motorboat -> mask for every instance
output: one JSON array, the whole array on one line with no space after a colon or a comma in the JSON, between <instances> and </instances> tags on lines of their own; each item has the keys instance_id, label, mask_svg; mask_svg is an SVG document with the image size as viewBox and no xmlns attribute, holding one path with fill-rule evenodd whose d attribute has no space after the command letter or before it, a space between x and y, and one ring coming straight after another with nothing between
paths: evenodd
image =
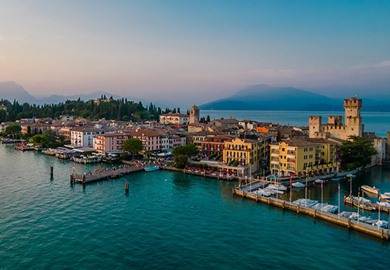
<instances>
[{"instance_id":1,"label":"motorboat","mask_svg":"<svg viewBox=\"0 0 390 270\"><path fill-rule=\"evenodd\" d=\"M301 206L307 207L311 207L319 203L318 202L317 200L306 199L303 198L296 200L291 203Z\"/></svg>"},{"instance_id":2,"label":"motorboat","mask_svg":"<svg viewBox=\"0 0 390 270\"><path fill-rule=\"evenodd\" d=\"M305 184L304 184L300 182L294 182L293 184L292 182L292 187L297 188L301 188L305 187Z\"/></svg>"},{"instance_id":3,"label":"motorboat","mask_svg":"<svg viewBox=\"0 0 390 270\"><path fill-rule=\"evenodd\" d=\"M259 188L255 193L256 195L256 192L258 196L261 196L268 197L272 195L271 192L270 192L265 189L263 189Z\"/></svg>"},{"instance_id":4,"label":"motorboat","mask_svg":"<svg viewBox=\"0 0 390 270\"><path fill-rule=\"evenodd\" d=\"M269 189L277 190L282 191L286 191L287 189L287 187L283 185L279 184L270 184L266 187Z\"/></svg>"},{"instance_id":5,"label":"motorboat","mask_svg":"<svg viewBox=\"0 0 390 270\"><path fill-rule=\"evenodd\" d=\"M390 202L390 192L386 192L382 194L380 194L379 199L380 197L380 201L385 202Z\"/></svg>"},{"instance_id":6,"label":"motorboat","mask_svg":"<svg viewBox=\"0 0 390 270\"><path fill-rule=\"evenodd\" d=\"M379 228L377 229L382 228L388 229L389 228L389 224L388 221L381 220L377 220L377 221L372 223L373 226L377 226Z\"/></svg>"},{"instance_id":7,"label":"motorboat","mask_svg":"<svg viewBox=\"0 0 390 270\"><path fill-rule=\"evenodd\" d=\"M326 205L320 209L322 212L331 213L335 213L338 209L338 207L334 205L326 204L328 205Z\"/></svg>"},{"instance_id":8,"label":"motorboat","mask_svg":"<svg viewBox=\"0 0 390 270\"><path fill-rule=\"evenodd\" d=\"M328 205L327 203L318 203L314 205L310 208L317 210L320 210L324 207Z\"/></svg>"},{"instance_id":9,"label":"motorboat","mask_svg":"<svg viewBox=\"0 0 390 270\"><path fill-rule=\"evenodd\" d=\"M269 186L264 189L264 190L271 193L271 195L279 194L283 194L285 193L281 190L270 188Z\"/></svg>"},{"instance_id":10,"label":"motorboat","mask_svg":"<svg viewBox=\"0 0 390 270\"><path fill-rule=\"evenodd\" d=\"M375 186L373 187L367 185L363 185L362 187L361 185L361 190L367 193L372 194L378 196L379 194L379 189L375 188Z\"/></svg>"}]
</instances>

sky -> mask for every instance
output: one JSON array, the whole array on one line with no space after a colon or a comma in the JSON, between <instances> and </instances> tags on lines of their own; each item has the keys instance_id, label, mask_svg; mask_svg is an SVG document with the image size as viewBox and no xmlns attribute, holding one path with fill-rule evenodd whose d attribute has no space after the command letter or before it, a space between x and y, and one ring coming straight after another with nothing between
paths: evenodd
<instances>
[{"instance_id":1,"label":"sky","mask_svg":"<svg viewBox=\"0 0 390 270\"><path fill-rule=\"evenodd\" d=\"M349 91L361 95L387 94L390 88L390 1L326 0L271 0L196 0L105 0L0 0L0 81L15 81L33 95L40 96L55 94L66 95L99 91L106 91L117 95L141 98L153 101L160 100L172 100L184 104L199 104L228 96L249 85L266 84L273 86L292 86L331 96L340 96Z\"/></svg>"}]
</instances>

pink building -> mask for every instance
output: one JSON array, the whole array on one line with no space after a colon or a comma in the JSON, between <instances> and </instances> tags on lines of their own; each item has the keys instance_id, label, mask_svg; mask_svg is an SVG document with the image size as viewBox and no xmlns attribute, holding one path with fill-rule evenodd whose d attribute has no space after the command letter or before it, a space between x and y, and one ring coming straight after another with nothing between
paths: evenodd
<instances>
[{"instance_id":1,"label":"pink building","mask_svg":"<svg viewBox=\"0 0 390 270\"><path fill-rule=\"evenodd\" d=\"M129 133L132 138L137 138L141 140L145 151L152 151L161 150L162 148L162 137L165 135L161 133L161 132L147 128L142 128L132 131Z\"/></svg>"},{"instance_id":2,"label":"pink building","mask_svg":"<svg viewBox=\"0 0 390 270\"><path fill-rule=\"evenodd\" d=\"M93 138L94 148L100 153L105 154L111 152L119 152L123 151L122 146L124 142L125 141L131 137L128 133L110 133L108 134L104 134L96 136Z\"/></svg>"}]
</instances>

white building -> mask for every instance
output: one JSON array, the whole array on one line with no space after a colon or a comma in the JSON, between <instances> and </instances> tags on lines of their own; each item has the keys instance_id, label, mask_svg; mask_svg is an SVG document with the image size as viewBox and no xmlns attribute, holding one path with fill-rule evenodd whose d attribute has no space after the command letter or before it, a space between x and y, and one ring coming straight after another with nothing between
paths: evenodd
<instances>
[{"instance_id":1,"label":"white building","mask_svg":"<svg viewBox=\"0 0 390 270\"><path fill-rule=\"evenodd\" d=\"M105 134L106 130L102 129L89 128L81 127L76 127L71 129L71 146L75 147L79 147L83 148L84 147L93 147L93 138L97 135Z\"/></svg>"},{"instance_id":2,"label":"white building","mask_svg":"<svg viewBox=\"0 0 390 270\"><path fill-rule=\"evenodd\" d=\"M189 122L189 115L185 114L175 113L169 113L167 114L163 114L159 116L161 125L162 124L172 124L183 125L187 125Z\"/></svg>"}]
</instances>

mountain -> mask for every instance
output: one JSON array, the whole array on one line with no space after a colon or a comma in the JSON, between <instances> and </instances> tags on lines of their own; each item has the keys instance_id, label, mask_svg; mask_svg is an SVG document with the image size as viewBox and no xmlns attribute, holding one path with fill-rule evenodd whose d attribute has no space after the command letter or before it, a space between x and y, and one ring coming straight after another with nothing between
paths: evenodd
<instances>
[{"instance_id":1,"label":"mountain","mask_svg":"<svg viewBox=\"0 0 390 270\"><path fill-rule=\"evenodd\" d=\"M31 95L21 86L11 81L7 81L9 82L0 82L0 99L8 100L8 101L12 102L16 99L19 103L23 103L26 102L31 104L38 103L38 99Z\"/></svg>"},{"instance_id":2,"label":"mountain","mask_svg":"<svg viewBox=\"0 0 390 270\"><path fill-rule=\"evenodd\" d=\"M307 91L291 87L273 87L263 84L250 86L239 91L230 97L214 101L200 106L201 109L228 110L314 110L343 110L343 103L341 99L334 99Z\"/></svg>"},{"instance_id":3,"label":"mountain","mask_svg":"<svg viewBox=\"0 0 390 270\"><path fill-rule=\"evenodd\" d=\"M46 104L56 104L70 100L76 100L79 98L82 100L87 101L92 99L99 98L104 95L108 98L112 96L115 99L119 99L123 97L116 95L111 93L102 91L98 91L87 94L71 95L67 96L61 95L52 95L48 97L41 97L37 98L28 93L22 86L15 83L15 82L10 81L8 82L0 82L0 100L3 99L12 102L16 100L20 103L25 103L41 105ZM137 102L140 101L145 105L148 105L147 101L136 98L131 97L127 97L128 100Z\"/></svg>"},{"instance_id":4,"label":"mountain","mask_svg":"<svg viewBox=\"0 0 390 270\"><path fill-rule=\"evenodd\" d=\"M61 102L64 102L68 100L76 100L79 98L85 101L93 99L99 98L104 95L108 98L112 96L115 99L119 99L123 97L121 97L107 92L101 91L98 91L87 94L83 94L66 96L58 95L52 95L48 97L44 97L40 98L38 103L41 104L57 104ZM130 99L128 100L132 100L134 99Z\"/></svg>"}]
</instances>

